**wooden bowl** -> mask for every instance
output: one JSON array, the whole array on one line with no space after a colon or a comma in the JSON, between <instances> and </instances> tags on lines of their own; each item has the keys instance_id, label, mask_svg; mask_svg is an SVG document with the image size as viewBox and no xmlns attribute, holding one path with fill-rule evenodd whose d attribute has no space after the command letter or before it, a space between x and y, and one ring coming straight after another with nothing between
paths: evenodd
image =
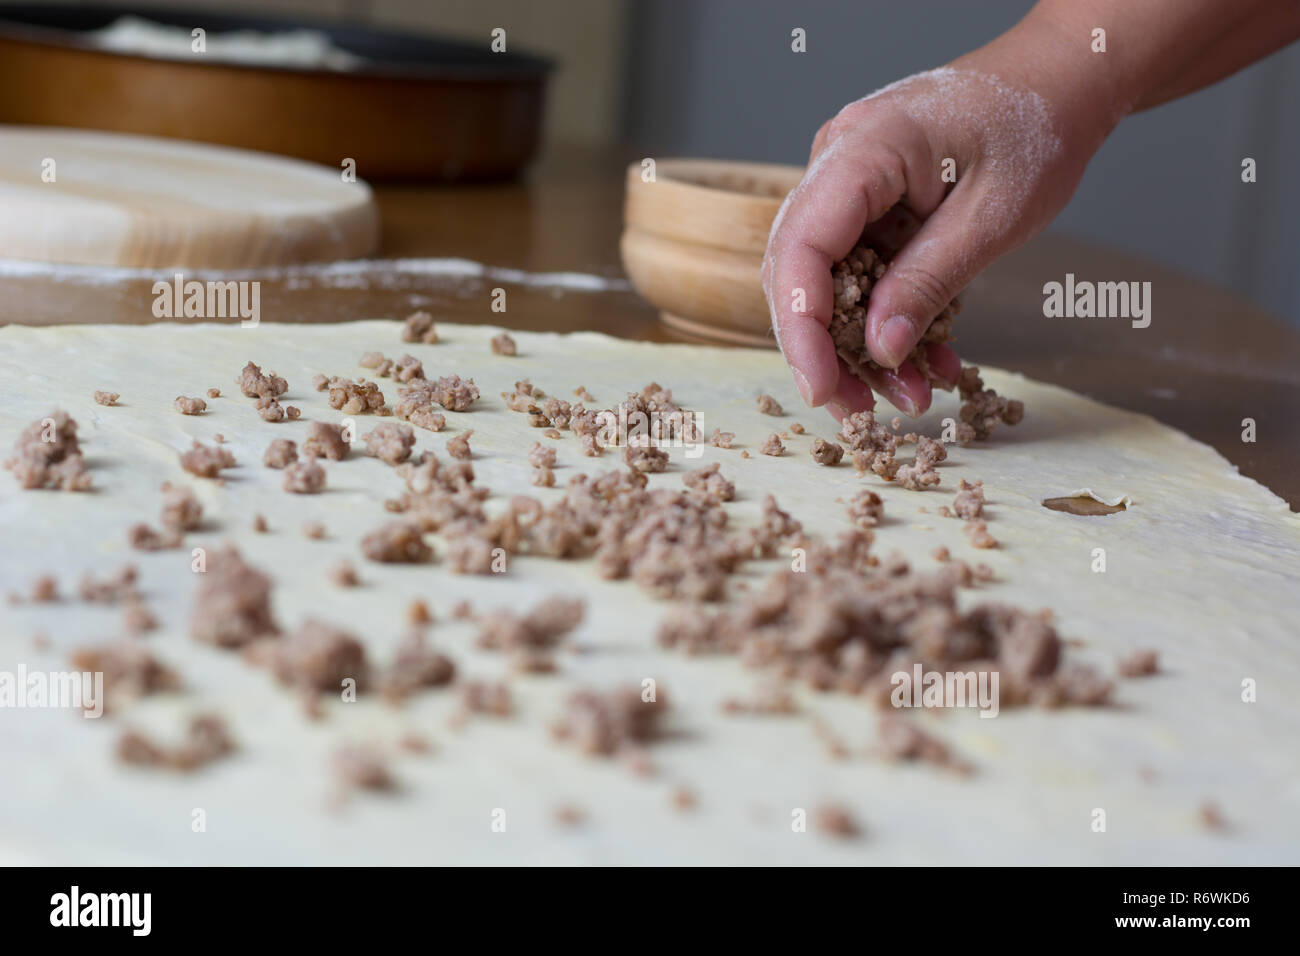
<instances>
[{"instance_id":1,"label":"wooden bowl","mask_svg":"<svg viewBox=\"0 0 1300 956\"><path fill-rule=\"evenodd\" d=\"M628 168L624 231L620 245L624 267L637 291L660 310L661 320L682 337L697 341L775 348L759 272L771 225L785 197L803 175L802 167L704 159L666 159L656 161L654 181L644 181L642 163L634 163Z\"/></svg>"}]
</instances>

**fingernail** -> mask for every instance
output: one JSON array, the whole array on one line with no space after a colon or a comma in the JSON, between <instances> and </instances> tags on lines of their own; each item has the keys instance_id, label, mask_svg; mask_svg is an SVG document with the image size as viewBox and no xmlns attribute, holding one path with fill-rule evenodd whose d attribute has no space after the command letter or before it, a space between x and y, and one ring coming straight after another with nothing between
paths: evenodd
<instances>
[{"instance_id":1,"label":"fingernail","mask_svg":"<svg viewBox=\"0 0 1300 956\"><path fill-rule=\"evenodd\" d=\"M832 402L827 404L827 409L837 421L842 421L849 416L850 413L847 407L837 402Z\"/></svg>"},{"instance_id":2,"label":"fingernail","mask_svg":"<svg viewBox=\"0 0 1300 956\"><path fill-rule=\"evenodd\" d=\"M899 410L909 417L917 417L919 413L919 409L915 402L908 396L904 393L891 391L885 394L886 399Z\"/></svg>"},{"instance_id":3,"label":"fingernail","mask_svg":"<svg viewBox=\"0 0 1300 956\"><path fill-rule=\"evenodd\" d=\"M807 405L812 406L812 395L810 386L804 374L798 368L792 368L792 370L798 392L803 400Z\"/></svg>"},{"instance_id":4,"label":"fingernail","mask_svg":"<svg viewBox=\"0 0 1300 956\"><path fill-rule=\"evenodd\" d=\"M904 315L895 315L886 320L882 325L877 336L877 343L882 355L887 361L890 367L897 367L909 354L914 344L914 333L912 324Z\"/></svg>"}]
</instances>

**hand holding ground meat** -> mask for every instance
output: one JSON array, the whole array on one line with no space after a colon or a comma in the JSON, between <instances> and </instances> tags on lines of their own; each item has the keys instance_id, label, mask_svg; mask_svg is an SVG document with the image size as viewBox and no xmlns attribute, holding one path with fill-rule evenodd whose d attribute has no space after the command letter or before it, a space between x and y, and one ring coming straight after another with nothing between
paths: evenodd
<instances>
[{"instance_id":1,"label":"hand holding ground meat","mask_svg":"<svg viewBox=\"0 0 1300 956\"><path fill-rule=\"evenodd\" d=\"M1230 6L1211 0L1128 2L1123 0L1042 0L1022 21L1001 37L945 67L905 79L847 106L819 129L813 143L808 170L775 219L763 267L763 281L775 332L805 402L828 405L836 417L873 406L872 388L904 412L916 415L930 406L931 384L906 358L948 303L985 267L1044 228L1070 199L1091 156L1122 117L1213 83L1300 36L1300 6L1275 0L1247 0ZM865 345L876 365L866 376L871 388L846 371L827 332L835 303L832 270L863 239L889 262L866 304ZM946 345L930 344L925 352L937 382L954 383L960 370L957 357ZM1092 29L1103 22L1114 41L1103 56L1091 50ZM956 177L944 181L945 165Z\"/></svg>"}]
</instances>

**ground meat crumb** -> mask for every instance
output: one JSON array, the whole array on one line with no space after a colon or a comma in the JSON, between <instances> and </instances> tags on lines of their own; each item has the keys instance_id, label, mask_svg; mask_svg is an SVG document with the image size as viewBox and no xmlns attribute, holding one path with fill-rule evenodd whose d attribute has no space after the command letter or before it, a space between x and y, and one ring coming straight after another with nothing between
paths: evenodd
<instances>
[{"instance_id":1,"label":"ground meat crumb","mask_svg":"<svg viewBox=\"0 0 1300 956\"><path fill-rule=\"evenodd\" d=\"M98 580L89 573L84 574L79 583L78 593L81 600L92 603L114 604L137 594L135 586L139 572L134 565L128 564L120 568L115 575Z\"/></svg>"},{"instance_id":2,"label":"ground meat crumb","mask_svg":"<svg viewBox=\"0 0 1300 956\"><path fill-rule=\"evenodd\" d=\"M557 461L557 453L555 449L546 447L535 441L527 453L528 462L535 468L554 468Z\"/></svg>"},{"instance_id":3,"label":"ground meat crumb","mask_svg":"<svg viewBox=\"0 0 1300 956\"><path fill-rule=\"evenodd\" d=\"M298 494L317 494L324 490L326 483L326 471L315 458L308 458L288 465L284 470L283 487L285 491Z\"/></svg>"},{"instance_id":4,"label":"ground meat crumb","mask_svg":"<svg viewBox=\"0 0 1300 956\"><path fill-rule=\"evenodd\" d=\"M263 460L264 466L275 469L282 469L298 460L298 453L296 443L288 439L278 438L272 441L264 453Z\"/></svg>"},{"instance_id":5,"label":"ground meat crumb","mask_svg":"<svg viewBox=\"0 0 1300 956\"><path fill-rule=\"evenodd\" d=\"M504 718L512 715L514 710L512 696L508 687L505 683L474 680L461 685L460 703L464 713L485 714Z\"/></svg>"},{"instance_id":6,"label":"ground meat crumb","mask_svg":"<svg viewBox=\"0 0 1300 956\"><path fill-rule=\"evenodd\" d=\"M854 496L848 507L847 512L851 521L860 528L865 529L874 528L883 518L884 510L883 501L878 494L870 490L863 490Z\"/></svg>"},{"instance_id":7,"label":"ground meat crumb","mask_svg":"<svg viewBox=\"0 0 1300 956\"><path fill-rule=\"evenodd\" d=\"M934 549L932 556L936 562L947 563L951 558L951 556L948 548L940 546Z\"/></svg>"},{"instance_id":8,"label":"ground meat crumb","mask_svg":"<svg viewBox=\"0 0 1300 956\"><path fill-rule=\"evenodd\" d=\"M1138 650L1118 661L1118 672L1122 677L1131 678L1150 676L1159 672L1159 666L1158 653L1153 650Z\"/></svg>"},{"instance_id":9,"label":"ground meat crumb","mask_svg":"<svg viewBox=\"0 0 1300 956\"><path fill-rule=\"evenodd\" d=\"M422 361L406 353L396 360L390 360L377 351L363 353L358 363L361 367L371 369L380 377L392 377L405 384L417 379L424 380L425 376Z\"/></svg>"},{"instance_id":10,"label":"ground meat crumb","mask_svg":"<svg viewBox=\"0 0 1300 956\"><path fill-rule=\"evenodd\" d=\"M56 602L59 598L56 578L51 575L41 575L33 581L30 591L30 599L32 603L49 603Z\"/></svg>"},{"instance_id":11,"label":"ground meat crumb","mask_svg":"<svg viewBox=\"0 0 1300 956\"><path fill-rule=\"evenodd\" d=\"M759 447L759 453L770 456L780 456L784 454L785 448L778 434L774 433L763 440Z\"/></svg>"},{"instance_id":12,"label":"ground meat crumb","mask_svg":"<svg viewBox=\"0 0 1300 956\"><path fill-rule=\"evenodd\" d=\"M272 581L268 576L244 562L238 551L231 546L210 555L205 573L200 576L193 607L191 633L196 640L227 648L241 648L260 638L276 636L279 632L272 613L271 600Z\"/></svg>"},{"instance_id":13,"label":"ground meat crumb","mask_svg":"<svg viewBox=\"0 0 1300 956\"><path fill-rule=\"evenodd\" d=\"M383 422L362 437L368 454L394 467L408 460L411 456L416 440L413 428L407 423Z\"/></svg>"},{"instance_id":14,"label":"ground meat crumb","mask_svg":"<svg viewBox=\"0 0 1300 956\"><path fill-rule=\"evenodd\" d=\"M715 429L712 434L710 441L713 446L726 449L730 449L735 437L735 433L723 432L719 429Z\"/></svg>"},{"instance_id":15,"label":"ground meat crumb","mask_svg":"<svg viewBox=\"0 0 1300 956\"><path fill-rule=\"evenodd\" d=\"M398 700L418 690L449 685L455 678L456 670L454 662L447 656L432 649L423 630L416 628L408 633L399 644L392 664L384 678L384 694L391 699Z\"/></svg>"},{"instance_id":16,"label":"ground meat crumb","mask_svg":"<svg viewBox=\"0 0 1300 956\"><path fill-rule=\"evenodd\" d=\"M359 576L351 563L347 561L342 561L332 567L329 574L331 582L338 587L354 587L359 586L360 582Z\"/></svg>"},{"instance_id":17,"label":"ground meat crumb","mask_svg":"<svg viewBox=\"0 0 1300 956\"><path fill-rule=\"evenodd\" d=\"M418 311L405 318L401 337L403 342L419 342L427 344L436 344L439 340L433 317L428 312Z\"/></svg>"},{"instance_id":18,"label":"ground meat crumb","mask_svg":"<svg viewBox=\"0 0 1300 956\"><path fill-rule=\"evenodd\" d=\"M364 646L355 636L348 632L315 619L308 618L288 637L277 646L273 661L273 670L278 680L285 685L321 692L338 692L346 680L353 680L358 689L367 683L369 672Z\"/></svg>"},{"instance_id":19,"label":"ground meat crumb","mask_svg":"<svg viewBox=\"0 0 1300 956\"><path fill-rule=\"evenodd\" d=\"M660 724L667 705L659 689L655 701L644 701L640 686L631 685L603 693L583 689L570 695L563 715L554 727L555 736L578 747L582 752L589 755L610 756L621 750L653 742L660 734Z\"/></svg>"},{"instance_id":20,"label":"ground meat crumb","mask_svg":"<svg viewBox=\"0 0 1300 956\"><path fill-rule=\"evenodd\" d=\"M669 462L669 456L667 452L650 444L648 439L644 436L636 436L635 440L630 438L624 449L624 459L626 464L634 470L643 473L660 473L667 469Z\"/></svg>"},{"instance_id":21,"label":"ground meat crumb","mask_svg":"<svg viewBox=\"0 0 1300 956\"><path fill-rule=\"evenodd\" d=\"M870 373L881 368L871 357L866 347L866 327L867 305L873 287L885 273L886 265L882 257L865 243L859 243L844 259L834 264L832 271L834 301L829 331L839 356L855 376L866 382ZM950 341L954 318L961 308L959 301L954 298L931 323L908 358L933 387L950 389L930 368L928 346Z\"/></svg>"},{"instance_id":22,"label":"ground meat crumb","mask_svg":"<svg viewBox=\"0 0 1300 956\"><path fill-rule=\"evenodd\" d=\"M556 478L553 469L548 466L541 466L532 468L530 480L533 486L542 487L554 487L556 483Z\"/></svg>"},{"instance_id":23,"label":"ground meat crumb","mask_svg":"<svg viewBox=\"0 0 1300 956\"><path fill-rule=\"evenodd\" d=\"M671 801L674 809L680 812L685 812L695 809L698 804L698 799L694 791L684 786L679 786L674 788L671 794Z\"/></svg>"},{"instance_id":24,"label":"ground meat crumb","mask_svg":"<svg viewBox=\"0 0 1300 956\"><path fill-rule=\"evenodd\" d=\"M330 380L328 387L328 400L331 407L341 411L347 415L374 413L384 408L385 400L378 384L363 379L353 380L340 378Z\"/></svg>"},{"instance_id":25,"label":"ground meat crumb","mask_svg":"<svg viewBox=\"0 0 1300 956\"><path fill-rule=\"evenodd\" d=\"M451 617L455 620L465 620L473 618L474 612L472 605L468 600L459 600L453 607L451 611Z\"/></svg>"},{"instance_id":26,"label":"ground meat crumb","mask_svg":"<svg viewBox=\"0 0 1300 956\"><path fill-rule=\"evenodd\" d=\"M320 373L318 373L312 376L312 385L315 391L322 392L327 389L330 381L329 377Z\"/></svg>"},{"instance_id":27,"label":"ground meat crumb","mask_svg":"<svg viewBox=\"0 0 1300 956\"><path fill-rule=\"evenodd\" d=\"M985 496L982 481L976 481L970 484L963 478L959 483L959 490L953 501L952 512L959 518L966 520L978 519L982 516L985 503Z\"/></svg>"},{"instance_id":28,"label":"ground meat crumb","mask_svg":"<svg viewBox=\"0 0 1300 956\"><path fill-rule=\"evenodd\" d=\"M844 805L829 803L819 805L814 811L813 818L814 825L818 830L840 839L852 839L860 836L861 830L852 813Z\"/></svg>"},{"instance_id":29,"label":"ground meat crumb","mask_svg":"<svg viewBox=\"0 0 1300 956\"><path fill-rule=\"evenodd\" d=\"M921 729L915 722L893 713L881 718L879 726L879 751L885 759L893 761L918 761L941 767L961 770L966 769L961 761L957 760L943 741Z\"/></svg>"},{"instance_id":30,"label":"ground meat crumb","mask_svg":"<svg viewBox=\"0 0 1300 956\"><path fill-rule=\"evenodd\" d=\"M191 416L200 414L206 410L208 404L202 399L193 397L179 396L174 400L173 407L182 414Z\"/></svg>"},{"instance_id":31,"label":"ground meat crumb","mask_svg":"<svg viewBox=\"0 0 1300 956\"><path fill-rule=\"evenodd\" d=\"M586 820L586 814L581 808L573 804L562 804L554 809L552 816L556 823L565 827L573 827L581 825Z\"/></svg>"},{"instance_id":32,"label":"ground meat crumb","mask_svg":"<svg viewBox=\"0 0 1300 956\"><path fill-rule=\"evenodd\" d=\"M458 460L467 461L471 459L472 455L469 440L474 430L468 430L447 441L446 450L451 457Z\"/></svg>"},{"instance_id":33,"label":"ground meat crumb","mask_svg":"<svg viewBox=\"0 0 1300 956\"><path fill-rule=\"evenodd\" d=\"M249 398L275 398L287 391L288 387L286 380L272 372L267 375L263 374L259 366L250 361L241 371L237 382L243 395Z\"/></svg>"},{"instance_id":34,"label":"ground meat crumb","mask_svg":"<svg viewBox=\"0 0 1300 956\"><path fill-rule=\"evenodd\" d=\"M793 422L789 427L790 432L797 435L802 435L805 433L805 429L803 425L797 422Z\"/></svg>"},{"instance_id":35,"label":"ground meat crumb","mask_svg":"<svg viewBox=\"0 0 1300 956\"><path fill-rule=\"evenodd\" d=\"M128 539L131 547L137 550L152 551L172 549L178 547L182 541L182 534L171 529L157 530L143 523L132 526L128 534Z\"/></svg>"},{"instance_id":36,"label":"ground meat crumb","mask_svg":"<svg viewBox=\"0 0 1300 956\"><path fill-rule=\"evenodd\" d=\"M717 502L725 502L735 500L735 485L720 474L720 465L716 462L704 467L688 472L683 477L683 482L687 488L696 494Z\"/></svg>"},{"instance_id":37,"label":"ground meat crumb","mask_svg":"<svg viewBox=\"0 0 1300 956\"><path fill-rule=\"evenodd\" d=\"M924 461L918 459L914 462L900 466L895 473L894 480L902 487L908 490L917 491L940 484L941 477L928 460Z\"/></svg>"},{"instance_id":38,"label":"ground meat crumb","mask_svg":"<svg viewBox=\"0 0 1300 956\"><path fill-rule=\"evenodd\" d=\"M3 464L12 471L20 486L25 489L50 488L67 491L88 491L92 486L92 476L87 472L77 436L77 424L65 411L57 410L49 417L31 422L15 440L12 457Z\"/></svg>"},{"instance_id":39,"label":"ground meat crumb","mask_svg":"<svg viewBox=\"0 0 1300 956\"><path fill-rule=\"evenodd\" d=\"M873 473L887 480L893 480L899 467L895 459L896 451L902 439L875 421L874 414L870 409L845 416L841 424L841 431L837 437L851 449L855 468L860 474Z\"/></svg>"},{"instance_id":40,"label":"ground meat crumb","mask_svg":"<svg viewBox=\"0 0 1300 956\"><path fill-rule=\"evenodd\" d=\"M421 525L408 521L390 522L367 534L362 540L361 547L366 557L374 561L388 563L423 563L433 558L433 549L423 541Z\"/></svg>"},{"instance_id":41,"label":"ground meat crumb","mask_svg":"<svg viewBox=\"0 0 1300 956\"><path fill-rule=\"evenodd\" d=\"M255 403L255 408L262 420L273 423L284 421L287 416L286 410L274 397L264 396L257 399Z\"/></svg>"},{"instance_id":42,"label":"ground meat crumb","mask_svg":"<svg viewBox=\"0 0 1300 956\"><path fill-rule=\"evenodd\" d=\"M492 337L490 344L492 354L506 356L517 356L517 343L508 333L502 333Z\"/></svg>"},{"instance_id":43,"label":"ground meat crumb","mask_svg":"<svg viewBox=\"0 0 1300 956\"><path fill-rule=\"evenodd\" d=\"M204 446L196 440L190 450L179 454L179 461L184 470L199 477L219 479L221 470L236 466L235 456L226 448L218 446Z\"/></svg>"},{"instance_id":44,"label":"ground meat crumb","mask_svg":"<svg viewBox=\"0 0 1300 956\"><path fill-rule=\"evenodd\" d=\"M1198 809L1198 819L1203 827L1212 831L1221 831L1227 829L1227 823L1220 807L1212 801L1205 801Z\"/></svg>"},{"instance_id":45,"label":"ground meat crumb","mask_svg":"<svg viewBox=\"0 0 1300 956\"><path fill-rule=\"evenodd\" d=\"M1007 399L991 389L985 389L978 367L965 365L962 369L957 386L964 402L960 410L960 422L957 436L959 443L967 444L972 440L983 440L988 438L998 423L1016 425L1023 419L1024 407L1020 400Z\"/></svg>"},{"instance_id":46,"label":"ground meat crumb","mask_svg":"<svg viewBox=\"0 0 1300 956\"><path fill-rule=\"evenodd\" d=\"M214 715L197 715L190 720L184 742L172 747L161 746L137 731L128 731L119 739L117 750L118 760L131 765L161 767L188 772L193 771L234 751L235 745L222 719Z\"/></svg>"},{"instance_id":47,"label":"ground meat crumb","mask_svg":"<svg viewBox=\"0 0 1300 956\"><path fill-rule=\"evenodd\" d=\"M421 599L414 599L408 607L407 618L411 625L419 627L427 626L433 623L433 615L427 603Z\"/></svg>"},{"instance_id":48,"label":"ground meat crumb","mask_svg":"<svg viewBox=\"0 0 1300 956\"><path fill-rule=\"evenodd\" d=\"M963 529L970 539L972 546L978 549L990 549L998 547L998 542L988 531L987 521L979 520L971 520L966 522Z\"/></svg>"},{"instance_id":49,"label":"ground meat crumb","mask_svg":"<svg viewBox=\"0 0 1300 956\"><path fill-rule=\"evenodd\" d=\"M592 403L596 401L593 395L587 390L585 386L580 386L574 390L573 394L578 398L585 402Z\"/></svg>"},{"instance_id":50,"label":"ground meat crumb","mask_svg":"<svg viewBox=\"0 0 1300 956\"><path fill-rule=\"evenodd\" d=\"M321 540L325 538L327 534L327 530L325 525L318 521L308 521L303 524L302 528L302 532L304 536L312 540Z\"/></svg>"},{"instance_id":51,"label":"ground meat crumb","mask_svg":"<svg viewBox=\"0 0 1300 956\"><path fill-rule=\"evenodd\" d=\"M384 792L396 790L396 781L391 772L387 759L372 748L356 744L340 746L333 754L332 761L336 777L345 791L357 789Z\"/></svg>"},{"instance_id":52,"label":"ground meat crumb","mask_svg":"<svg viewBox=\"0 0 1300 956\"><path fill-rule=\"evenodd\" d=\"M164 527L178 532L198 530L202 522L203 508L197 497L191 489L185 486L172 485L169 481L162 484L163 501L161 519Z\"/></svg>"},{"instance_id":53,"label":"ground meat crumb","mask_svg":"<svg viewBox=\"0 0 1300 956\"><path fill-rule=\"evenodd\" d=\"M810 450L811 455L815 462L822 465L831 466L837 465L842 459L845 453L845 449L837 443L827 441L821 438L816 438Z\"/></svg>"},{"instance_id":54,"label":"ground meat crumb","mask_svg":"<svg viewBox=\"0 0 1300 956\"><path fill-rule=\"evenodd\" d=\"M220 397L221 393L219 388L213 387L206 390L206 397L210 399L215 399Z\"/></svg>"},{"instance_id":55,"label":"ground meat crumb","mask_svg":"<svg viewBox=\"0 0 1300 956\"><path fill-rule=\"evenodd\" d=\"M450 411L462 412L468 410L481 394L472 379L463 379L458 375L441 376L434 384L432 395L433 401Z\"/></svg>"},{"instance_id":56,"label":"ground meat crumb","mask_svg":"<svg viewBox=\"0 0 1300 956\"><path fill-rule=\"evenodd\" d=\"M312 422L307 437L303 443L302 450L303 455L309 458L322 457L335 461L341 461L347 457L350 447L344 426L321 422Z\"/></svg>"},{"instance_id":57,"label":"ground meat crumb","mask_svg":"<svg viewBox=\"0 0 1300 956\"><path fill-rule=\"evenodd\" d=\"M759 394L756 399L757 408L760 413L771 416L783 416L784 412L781 405L771 396L767 394Z\"/></svg>"},{"instance_id":58,"label":"ground meat crumb","mask_svg":"<svg viewBox=\"0 0 1300 956\"><path fill-rule=\"evenodd\" d=\"M916 436L915 441L917 445L915 459L918 464L927 464L933 466L946 460L947 452L943 443L925 436Z\"/></svg>"},{"instance_id":59,"label":"ground meat crumb","mask_svg":"<svg viewBox=\"0 0 1300 956\"><path fill-rule=\"evenodd\" d=\"M265 517L260 514L256 514L253 519L252 526L253 531L257 533L264 533L269 529Z\"/></svg>"},{"instance_id":60,"label":"ground meat crumb","mask_svg":"<svg viewBox=\"0 0 1300 956\"><path fill-rule=\"evenodd\" d=\"M179 690L182 686L179 675L162 663L149 651L136 642L122 641L111 645L81 648L70 655L70 663L75 670L102 674L105 711L116 709L123 703L154 694Z\"/></svg>"},{"instance_id":61,"label":"ground meat crumb","mask_svg":"<svg viewBox=\"0 0 1300 956\"><path fill-rule=\"evenodd\" d=\"M105 406L115 406L120 397L119 393L103 391L95 391L93 394L94 401L99 404Z\"/></svg>"}]
</instances>

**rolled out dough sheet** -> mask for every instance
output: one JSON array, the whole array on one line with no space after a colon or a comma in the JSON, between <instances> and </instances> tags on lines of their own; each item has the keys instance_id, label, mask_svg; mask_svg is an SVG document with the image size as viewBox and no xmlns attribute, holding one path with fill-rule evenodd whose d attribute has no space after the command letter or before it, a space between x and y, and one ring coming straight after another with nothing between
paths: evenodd
<instances>
[{"instance_id":1,"label":"rolled out dough sheet","mask_svg":"<svg viewBox=\"0 0 1300 956\"><path fill-rule=\"evenodd\" d=\"M65 669L68 649L118 637L121 612L72 598L83 571L103 576L132 561L161 629L141 639L184 676L187 694L148 698L97 722L64 710L0 709L5 811L0 817L0 863L337 864L519 863L523 864L1300 863L1300 646L1296 634L1300 517L1205 446L1148 418L1004 372L984 370L989 385L1026 402L1026 420L978 447L951 447L939 490L917 493L812 462L807 447L836 429L827 415L802 407L777 353L631 343L601 336L516 333L518 358L490 355L491 327L440 326L440 345L402 344L396 321L323 325L0 328L0 440L7 449L23 426L60 406L75 417L97 490L87 494L21 490L0 470L0 590L23 589L42 571L57 575L65 600L53 605L0 605L0 671ZM366 350L417 355L429 373L474 376L485 397L440 434L417 430L418 448L442 453L447 439L471 427L478 483L494 489L493 508L518 491L551 500L562 490L530 488L525 451L540 435L498 397L525 375L554 396L586 385L602 408L655 379L713 427L737 433L735 450L708 448L693 462L674 448L671 467L650 485L678 488L683 471L717 460L739 489L731 517L743 528L769 491L810 530L830 536L847 527L843 501L866 485L886 500L875 553L901 552L926 569L936 546L994 569L998 578L963 597L1054 609L1071 657L1113 673L1116 657L1147 647L1160 652L1161 675L1119 682L1114 707L1093 710L924 713L918 718L977 768L964 778L929 767L885 765L869 755L878 714L857 698L800 691L797 717L728 717L720 703L750 693L762 677L731 658L692 658L659 650L653 636L665 607L627 582L601 581L586 563L520 557L505 575L455 576L441 566L378 566L360 556L359 537L389 518L381 503L401 490L400 478L374 458L328 463L329 489L319 496L288 495L260 457L272 437L304 438L310 421L342 419L310 385L312 374L368 375L356 362ZM383 664L402 634L407 603L424 597L439 618L431 637L469 677L505 676L506 659L474 648L474 624L449 620L454 603L522 609L552 592L585 596L589 611L556 675L512 678L519 715L450 729L455 691L429 691L397 710L375 700L329 703L327 720L309 722L295 697L236 655L194 643L187 631L195 580L188 550L225 541L276 578L275 612L286 629L312 614L355 631ZM640 778L619 761L587 758L552 741L547 730L570 688L635 683L653 677L671 704L670 737L650 751L658 774ZM112 755L124 725L172 738L198 708L224 714L241 746L238 754L189 776L125 768ZM397 794L359 796L332 810L329 756L342 740L391 748L409 730L432 737L434 753L396 756ZM163 480L191 484L204 502L207 522L179 551L131 551L126 530L137 521L156 523ZM287 377L301 422L265 424L233 382L248 359ZM939 517L961 478L984 480L997 551L973 551L956 520ZM221 432L239 461L224 487L182 473L176 452ZM827 801L849 806L866 832L856 841L792 830L792 813ZM1080 488L1133 501L1119 514L1089 518L1047 510L1039 502ZM588 460L566 432L556 479L623 466L613 453ZM757 455L759 441L798 420L808 428L780 459ZM853 751L848 760L830 760L813 729L815 718L832 726ZM344 557L356 562L365 586L341 591L328 582L327 570ZM176 414L173 398L223 390L200 418ZM957 401L943 394L918 427L936 437ZM779 420L756 412L755 394L771 392L790 413ZM1205 801L1219 804L1228 828L1210 832L1197 818ZM679 785L697 793L697 810L675 811L670 794ZM585 823L565 829L553 817L560 805L581 807ZM756 588L779 561L753 564L742 578ZM311 542L299 530L307 519L325 523L329 537ZM94 389L121 392L121 407L95 405ZM269 535L249 530L255 512L267 515ZM1257 702L1243 702L1243 681L1255 681ZM193 830L194 810L204 810L206 831Z\"/></svg>"}]
</instances>

